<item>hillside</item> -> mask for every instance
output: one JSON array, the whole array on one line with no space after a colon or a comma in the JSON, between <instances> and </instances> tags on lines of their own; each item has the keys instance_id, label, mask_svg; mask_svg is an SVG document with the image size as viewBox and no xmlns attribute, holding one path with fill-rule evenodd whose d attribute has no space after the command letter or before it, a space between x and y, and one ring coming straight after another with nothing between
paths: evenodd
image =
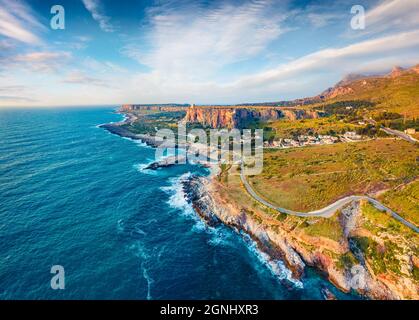
<instances>
[{"instance_id":1,"label":"hillside","mask_svg":"<svg viewBox=\"0 0 419 320\"><path fill-rule=\"evenodd\" d=\"M352 75L322 93L320 97L324 102L331 103L341 101L368 101L373 103L372 114L377 114L381 112L388 112L397 113L407 117L414 118L419 117L419 65L408 69L403 69L399 67L393 68L392 72L383 76L360 76Z\"/></svg>"}]
</instances>

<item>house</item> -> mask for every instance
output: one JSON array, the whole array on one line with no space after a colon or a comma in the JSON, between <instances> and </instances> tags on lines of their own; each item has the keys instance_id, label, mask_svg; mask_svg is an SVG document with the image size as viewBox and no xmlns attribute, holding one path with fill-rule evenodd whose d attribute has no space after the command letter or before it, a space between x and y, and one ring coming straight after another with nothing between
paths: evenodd
<instances>
[{"instance_id":1,"label":"house","mask_svg":"<svg viewBox=\"0 0 419 320\"><path fill-rule=\"evenodd\" d=\"M358 133L351 131L349 131L344 134L344 138L351 140L361 140L362 138L362 136L357 134Z\"/></svg>"}]
</instances>

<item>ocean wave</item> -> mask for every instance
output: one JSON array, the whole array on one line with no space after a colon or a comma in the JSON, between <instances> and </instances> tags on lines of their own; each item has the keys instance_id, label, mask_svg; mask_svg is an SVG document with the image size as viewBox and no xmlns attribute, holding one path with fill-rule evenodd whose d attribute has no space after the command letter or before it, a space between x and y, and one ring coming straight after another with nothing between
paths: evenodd
<instances>
[{"instance_id":1,"label":"ocean wave","mask_svg":"<svg viewBox=\"0 0 419 320\"><path fill-rule=\"evenodd\" d=\"M228 230L222 227L218 228L212 228L212 230L207 231L210 232L213 236L209 239L207 243L212 246L220 246L225 247L230 246L234 246L234 242L232 240L232 235L231 230Z\"/></svg>"},{"instance_id":2,"label":"ocean wave","mask_svg":"<svg viewBox=\"0 0 419 320\"><path fill-rule=\"evenodd\" d=\"M187 172L179 177L171 179L171 185L169 186L161 187L162 190L170 195L168 202L169 206L173 208L178 209L185 215L192 218L195 222L192 228L192 232L204 232L212 236L207 243L213 246L227 246L231 244L229 236L222 227L210 227L203 221L195 211L190 203L186 200L186 195L183 189L183 182L191 177L191 172ZM285 265L281 260L272 260L269 255L261 251L257 246L256 242L252 240L250 236L243 232L240 232L248 248L264 266L268 268L271 273L281 281L287 281L297 288L303 289L303 283L297 279L293 278L292 272Z\"/></svg>"},{"instance_id":3,"label":"ocean wave","mask_svg":"<svg viewBox=\"0 0 419 320\"><path fill-rule=\"evenodd\" d=\"M121 139L127 140L134 143L140 147L144 148L155 149L151 146L150 146L143 141L144 140L138 139L132 139L134 138L120 136ZM114 133L110 133L108 130L108 133L112 134Z\"/></svg>"},{"instance_id":4,"label":"ocean wave","mask_svg":"<svg viewBox=\"0 0 419 320\"><path fill-rule=\"evenodd\" d=\"M153 175L157 175L159 171L147 169L146 168L151 162L149 163L142 163L133 165L134 169L135 169L139 172L146 174Z\"/></svg>"},{"instance_id":5,"label":"ocean wave","mask_svg":"<svg viewBox=\"0 0 419 320\"><path fill-rule=\"evenodd\" d=\"M303 284L300 280L294 278L291 271L285 265L283 261L271 259L269 255L263 252L258 248L257 244L250 236L243 232L240 232L247 246L251 253L255 255L260 262L269 269L272 274L280 280L282 281L286 280L287 281L297 288L301 289L305 288Z\"/></svg>"},{"instance_id":6,"label":"ocean wave","mask_svg":"<svg viewBox=\"0 0 419 320\"><path fill-rule=\"evenodd\" d=\"M195 217L196 215L193 209L191 204L187 201L185 193L183 189L183 182L187 180L191 177L191 172L188 172L178 177L172 178L170 180L171 184L168 186L164 186L159 188L170 196L167 202L171 208L179 209L183 213L188 216Z\"/></svg>"},{"instance_id":7,"label":"ocean wave","mask_svg":"<svg viewBox=\"0 0 419 320\"><path fill-rule=\"evenodd\" d=\"M172 178L169 181L172 183L168 186L164 186L159 188L170 196L167 202L171 208L178 209L185 216L191 219L195 222L191 230L194 232L200 233L202 232L213 233L215 228L208 226L199 216L195 211L192 206L192 204L187 201L186 195L183 189L183 182L191 178L192 174L191 172L187 172L178 177Z\"/></svg>"},{"instance_id":8,"label":"ocean wave","mask_svg":"<svg viewBox=\"0 0 419 320\"><path fill-rule=\"evenodd\" d=\"M188 172L178 177L170 179L171 181L171 186L165 186L160 188L170 196L167 202L171 208L180 210L182 214L193 220L195 222L190 231L197 233L207 233L211 238L206 242L212 246L226 246L231 244L230 242L229 235L224 228L209 226L195 211L192 206L192 204L187 201L186 195L183 189L183 182L191 178L192 172Z\"/></svg>"}]
</instances>

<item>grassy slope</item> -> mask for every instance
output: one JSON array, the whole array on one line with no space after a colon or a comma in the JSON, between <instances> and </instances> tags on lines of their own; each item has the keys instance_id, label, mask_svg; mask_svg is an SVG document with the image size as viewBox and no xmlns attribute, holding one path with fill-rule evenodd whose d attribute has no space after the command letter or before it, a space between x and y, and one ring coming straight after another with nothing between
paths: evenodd
<instances>
[{"instance_id":1,"label":"grassy slope","mask_svg":"<svg viewBox=\"0 0 419 320\"><path fill-rule=\"evenodd\" d=\"M352 194L365 194L369 192L394 187L416 177L419 171L415 160L419 155L419 149L415 146L404 141L389 139L380 139L366 142L339 144L282 150L266 150L264 156L264 168L262 174L248 178L254 189L266 199L282 207L303 211L319 209L344 196Z\"/></svg>"},{"instance_id":2,"label":"grassy slope","mask_svg":"<svg viewBox=\"0 0 419 320\"><path fill-rule=\"evenodd\" d=\"M352 100L357 100L370 101L376 104L374 108L375 111L383 111L400 113L409 117L419 117L419 73L408 72L398 77L393 78L387 77L382 77L366 79L366 84L364 84L364 80L357 80L348 85L355 92L341 95L327 101L330 102Z\"/></svg>"},{"instance_id":3,"label":"grassy slope","mask_svg":"<svg viewBox=\"0 0 419 320\"><path fill-rule=\"evenodd\" d=\"M332 117L313 119L306 119L293 121L291 120L282 120L269 123L269 127L273 128L275 132L276 138L291 138L295 135L305 135L311 133L323 134L323 135L332 133L332 131L336 133L343 133L347 131L354 131L361 126L353 124L338 121L336 117Z\"/></svg>"},{"instance_id":4,"label":"grassy slope","mask_svg":"<svg viewBox=\"0 0 419 320\"><path fill-rule=\"evenodd\" d=\"M409 184L404 187L389 191L380 196L379 199L394 210L401 213L404 217L406 219L419 226L419 179Z\"/></svg>"}]
</instances>

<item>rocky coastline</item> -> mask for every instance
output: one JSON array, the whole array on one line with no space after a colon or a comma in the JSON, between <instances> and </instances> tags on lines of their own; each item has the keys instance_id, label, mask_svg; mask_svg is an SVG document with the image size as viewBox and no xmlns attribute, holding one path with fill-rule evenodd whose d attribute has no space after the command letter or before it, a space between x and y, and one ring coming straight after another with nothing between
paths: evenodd
<instances>
[{"instance_id":1,"label":"rocky coastline","mask_svg":"<svg viewBox=\"0 0 419 320\"><path fill-rule=\"evenodd\" d=\"M273 260L281 260L292 273L293 278L298 281L304 273L307 266L312 267L319 271L333 284L343 292L355 292L367 298L376 299L404 299L403 287L394 286L390 283L377 278L360 256L358 260L361 262L357 274L338 268L335 262L331 260L330 256L319 250L312 250L307 248L307 243L314 247L323 246L322 240L302 238L297 234L281 228L274 224L257 218L239 206L226 200L226 196L222 192L215 176L216 167L212 167L212 173L209 177L193 176L181 182L185 196L196 212L210 227L222 223L249 236L256 242L258 249L265 253ZM360 207L359 202L353 202L342 211L341 222L345 236L345 241L338 244L335 252L341 255L346 252L351 244L348 236L355 227L360 214ZM140 140L153 147L158 147L161 143L152 136L132 133L123 126L134 120L128 114L127 118L122 122L101 125L101 127L116 135L136 140ZM172 162L162 161L151 164L149 169L155 169L172 165ZM360 272L364 275L362 287L358 286L357 278ZM328 299L334 298L327 293ZM418 294L413 292L413 296Z\"/></svg>"},{"instance_id":2,"label":"rocky coastline","mask_svg":"<svg viewBox=\"0 0 419 320\"><path fill-rule=\"evenodd\" d=\"M374 299L395 300L404 298L403 291L390 286L374 275L367 264L361 263L354 272L339 269L327 255L318 250L309 250L305 244L307 239L302 239L291 232L275 228L267 223L260 221L244 210L224 201L220 196L220 192L215 187L217 178L193 176L188 180L183 181L183 189L188 201L191 203L197 214L211 226L222 223L248 235L257 243L258 249L267 254L273 260L281 259L292 273L294 279L300 279L307 266L312 267L319 271L334 285L343 292L354 292L366 298ZM342 216L345 235L349 233L354 226L359 215L359 202L352 202L344 211ZM363 275L363 284L359 284L359 274ZM342 251L346 249L349 243L342 243Z\"/></svg>"},{"instance_id":3,"label":"rocky coastline","mask_svg":"<svg viewBox=\"0 0 419 320\"><path fill-rule=\"evenodd\" d=\"M118 135L118 136L135 140L139 140L152 147L158 147L162 142L155 137L150 135L144 134L136 134L128 130L124 125L129 125L136 120L136 117L129 113L121 112L126 116L125 120L121 121L122 122L111 123L99 125L99 127L104 129L108 131L113 134Z\"/></svg>"}]
</instances>

